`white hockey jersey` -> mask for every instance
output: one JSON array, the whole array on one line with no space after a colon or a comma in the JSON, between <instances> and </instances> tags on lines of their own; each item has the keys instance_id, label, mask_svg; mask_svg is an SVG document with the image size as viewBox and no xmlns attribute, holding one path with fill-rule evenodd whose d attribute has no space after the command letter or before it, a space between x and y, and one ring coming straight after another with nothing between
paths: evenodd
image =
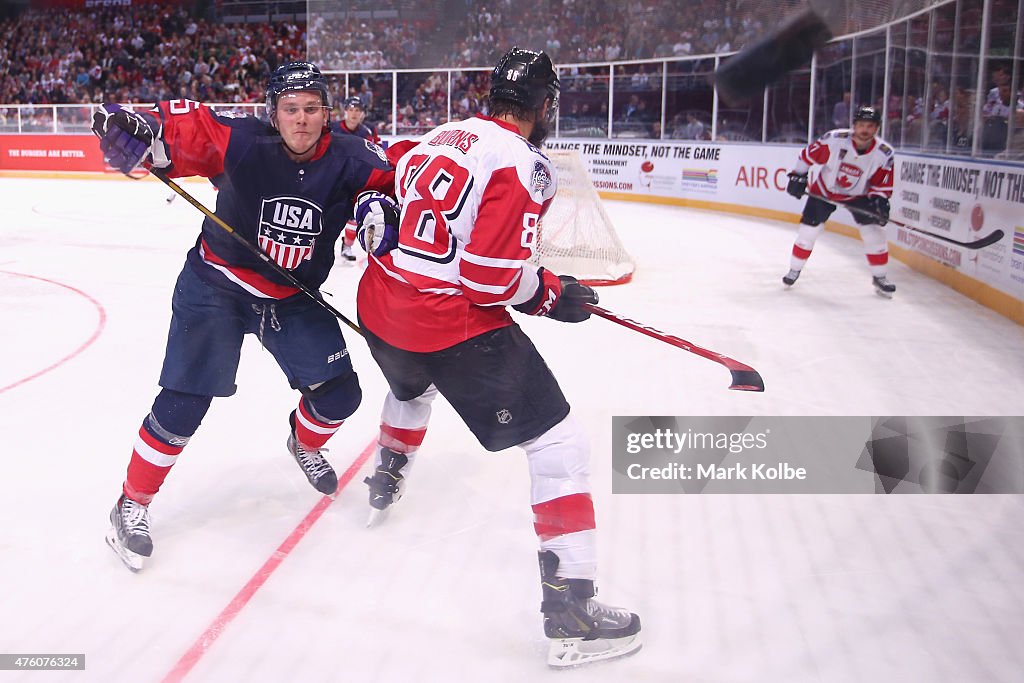
<instances>
[{"instance_id":1,"label":"white hockey jersey","mask_svg":"<svg viewBox=\"0 0 1024 683\"><path fill-rule=\"evenodd\" d=\"M372 257L358 287L359 318L369 330L390 344L409 351L424 352L444 349L488 331L513 323L506 306L528 301L539 285L536 266L525 263L533 254L537 226L556 192L555 166L512 125L496 119L479 117L448 123L425 135L399 162L396 171L396 195L402 208L398 247L380 258Z\"/></svg>"},{"instance_id":2,"label":"white hockey jersey","mask_svg":"<svg viewBox=\"0 0 1024 683\"><path fill-rule=\"evenodd\" d=\"M854 145L851 129L835 129L824 134L802 151L793 170L798 173L806 174L812 165L820 165L820 169L809 187L809 192L833 201L844 202L863 195L891 197L893 185L894 149L877 135L865 152L859 152Z\"/></svg>"}]
</instances>

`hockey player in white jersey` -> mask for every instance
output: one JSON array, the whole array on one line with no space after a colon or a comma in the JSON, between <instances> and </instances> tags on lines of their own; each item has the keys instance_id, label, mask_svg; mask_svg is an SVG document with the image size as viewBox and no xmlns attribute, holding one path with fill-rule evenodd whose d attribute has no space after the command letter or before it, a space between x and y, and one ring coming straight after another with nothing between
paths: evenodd
<instances>
[{"instance_id":1,"label":"hockey player in white jersey","mask_svg":"<svg viewBox=\"0 0 1024 683\"><path fill-rule=\"evenodd\" d=\"M830 130L802 151L795 167L788 175L787 193L799 199L808 191L808 173L812 165L821 165L812 184L792 251L790 270L782 279L787 287L793 285L802 271L825 222L839 204L848 208L859 226L874 287L879 294L890 298L896 288L887 278L888 250L886 233L883 227L888 220L893 183L894 149L877 135L881 120L878 109L862 105L855 114L853 128Z\"/></svg>"},{"instance_id":2,"label":"hockey player in white jersey","mask_svg":"<svg viewBox=\"0 0 1024 683\"><path fill-rule=\"evenodd\" d=\"M492 72L489 115L444 124L428 134L402 158L396 170L397 193L401 207L396 248L368 243L365 230L358 237L371 256L358 288L358 309L367 344L391 387L383 408L375 474L368 478L371 508L382 512L398 500L426 431L432 402L439 393L447 399L487 451L523 448L529 466L535 532L539 538L544 632L550 640L549 665L566 666L624 655L639 650L640 619L627 610L609 607L594 600L596 571L595 522L588 471L589 445L549 367L507 310L578 323L591 315L582 305L597 302L597 293L568 276L559 276L529 263L539 222L557 192L554 165L538 149L549 129L558 103L559 83L548 55L513 47ZM379 214L385 224L390 213L383 199Z\"/></svg>"}]
</instances>

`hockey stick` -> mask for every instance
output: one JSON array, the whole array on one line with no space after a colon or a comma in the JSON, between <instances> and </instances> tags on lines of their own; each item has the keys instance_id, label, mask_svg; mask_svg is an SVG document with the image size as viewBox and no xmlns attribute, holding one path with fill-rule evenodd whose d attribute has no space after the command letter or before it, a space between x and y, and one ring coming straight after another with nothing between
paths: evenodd
<instances>
[{"instance_id":1,"label":"hockey stick","mask_svg":"<svg viewBox=\"0 0 1024 683\"><path fill-rule=\"evenodd\" d=\"M732 383L728 388L733 390L763 392L765 387L762 378L754 368L716 352L695 345L690 342L627 318L605 309L592 304L584 304L584 308L594 314L628 328L718 363L724 366L732 373Z\"/></svg>"},{"instance_id":2,"label":"hockey stick","mask_svg":"<svg viewBox=\"0 0 1024 683\"><path fill-rule=\"evenodd\" d=\"M150 167L150 172L162 182L229 234L249 251L260 259L269 267L284 278L291 284L360 335L363 334L361 328L324 300L266 254L239 234L229 225L203 204L193 197L173 180L166 176L161 170Z\"/></svg>"},{"instance_id":3,"label":"hockey stick","mask_svg":"<svg viewBox=\"0 0 1024 683\"><path fill-rule=\"evenodd\" d=\"M965 242L924 230L901 222L891 218L885 220L905 229L923 234L933 238L965 248L974 250L984 248L992 245L1003 239L1004 233L1001 229L997 229L988 235L975 241ZM836 207L841 207L855 213L880 220L882 217L875 213L861 208L832 201L819 195L808 192L808 196L815 198Z\"/></svg>"}]
</instances>

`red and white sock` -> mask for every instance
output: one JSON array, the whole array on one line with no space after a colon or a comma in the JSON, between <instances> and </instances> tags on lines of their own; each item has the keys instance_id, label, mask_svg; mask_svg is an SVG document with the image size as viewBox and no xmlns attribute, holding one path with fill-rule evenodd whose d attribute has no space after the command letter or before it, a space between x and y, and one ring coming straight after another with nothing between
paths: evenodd
<instances>
[{"instance_id":1,"label":"red and white sock","mask_svg":"<svg viewBox=\"0 0 1024 683\"><path fill-rule=\"evenodd\" d=\"M187 442L188 438L176 438L180 443L172 445L159 438L149 431L144 423L139 432L138 438L135 444L123 486L123 492L125 496L143 505L148 505L160 488Z\"/></svg>"},{"instance_id":2,"label":"red and white sock","mask_svg":"<svg viewBox=\"0 0 1024 683\"><path fill-rule=\"evenodd\" d=\"M866 254L867 262L868 260L869 269L873 277L883 277L887 275L888 253L887 251L883 253L870 253Z\"/></svg>"},{"instance_id":3,"label":"red and white sock","mask_svg":"<svg viewBox=\"0 0 1024 683\"><path fill-rule=\"evenodd\" d=\"M811 254L811 250L803 248L797 245L794 245L792 251L790 268L794 270L801 271L805 265L808 259Z\"/></svg>"},{"instance_id":4,"label":"red and white sock","mask_svg":"<svg viewBox=\"0 0 1024 683\"><path fill-rule=\"evenodd\" d=\"M594 580L596 576L596 527L593 503L590 493L577 493L532 505L535 531L540 541L540 549L553 551L560 559L557 575L561 577Z\"/></svg>"},{"instance_id":5,"label":"red and white sock","mask_svg":"<svg viewBox=\"0 0 1024 683\"><path fill-rule=\"evenodd\" d=\"M403 476L407 476L414 462L416 453L424 440L431 413L432 402L437 396L437 389L432 384L422 395L407 401L399 401L390 391L386 397L382 411L378 443L380 447L405 455L409 461L402 470ZM374 465L379 466L383 463L381 448L377 448Z\"/></svg>"},{"instance_id":6,"label":"red and white sock","mask_svg":"<svg viewBox=\"0 0 1024 683\"><path fill-rule=\"evenodd\" d=\"M790 268L798 271L802 270L810 256L817 239L824 229L824 224L813 226L802 223L800 223L792 251Z\"/></svg>"},{"instance_id":7,"label":"red and white sock","mask_svg":"<svg viewBox=\"0 0 1024 683\"><path fill-rule=\"evenodd\" d=\"M408 455L414 453L420 448L426 432L426 427L414 429L406 429L381 422L378 438L378 444L395 452Z\"/></svg>"},{"instance_id":8,"label":"red and white sock","mask_svg":"<svg viewBox=\"0 0 1024 683\"><path fill-rule=\"evenodd\" d=\"M320 450L326 443L343 424L345 420L331 421L318 417L307 403L305 398L301 398L295 413L295 431L297 440L305 447L310 450Z\"/></svg>"},{"instance_id":9,"label":"red and white sock","mask_svg":"<svg viewBox=\"0 0 1024 683\"><path fill-rule=\"evenodd\" d=\"M594 510L589 481L589 449L586 436L571 415L540 436L520 445L526 451L531 479L531 500L534 517L534 526L542 550L550 550L559 556L558 577L595 580L596 576L596 528Z\"/></svg>"}]
</instances>

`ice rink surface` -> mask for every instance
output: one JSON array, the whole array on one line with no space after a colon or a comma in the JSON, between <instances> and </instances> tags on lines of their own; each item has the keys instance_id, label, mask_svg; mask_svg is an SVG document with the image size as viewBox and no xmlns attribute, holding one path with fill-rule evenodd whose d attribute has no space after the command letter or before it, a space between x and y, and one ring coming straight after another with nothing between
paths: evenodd
<instances>
[{"instance_id":1,"label":"ice rink surface","mask_svg":"<svg viewBox=\"0 0 1024 683\"><path fill-rule=\"evenodd\" d=\"M889 272L898 289L892 301L874 294L859 242L826 232L796 287L783 289L795 225L643 204L606 203L620 235L640 266L632 284L601 290L603 306L754 366L766 381L764 395L728 391L729 373L721 366L596 318L576 326L539 319L520 320L550 364L589 434L600 547L600 598L641 614L645 646L636 656L565 672L546 668L527 471L520 451L485 453L447 405L440 400L406 494L384 526L366 530L365 465L326 507L285 451L287 416L298 398L253 337L244 347L236 397L217 400L151 508L156 552L143 573L130 574L102 542L138 428L154 396L169 318L171 288L201 223L198 212L157 182L0 179L6 212L0 226L0 516L1 653L85 653L86 671L55 673L0 672L0 681L608 681L1019 681L1024 664L1024 504L1019 496L611 495L611 415L1019 415L1024 381L1024 330L896 261ZM328 457L340 475L373 441L385 385L361 340L346 333L364 391L364 404L332 440ZM334 305L353 317L359 266L336 267L326 285ZM211 187L191 182L184 187L212 206ZM278 546L302 536L289 554Z\"/></svg>"}]
</instances>

